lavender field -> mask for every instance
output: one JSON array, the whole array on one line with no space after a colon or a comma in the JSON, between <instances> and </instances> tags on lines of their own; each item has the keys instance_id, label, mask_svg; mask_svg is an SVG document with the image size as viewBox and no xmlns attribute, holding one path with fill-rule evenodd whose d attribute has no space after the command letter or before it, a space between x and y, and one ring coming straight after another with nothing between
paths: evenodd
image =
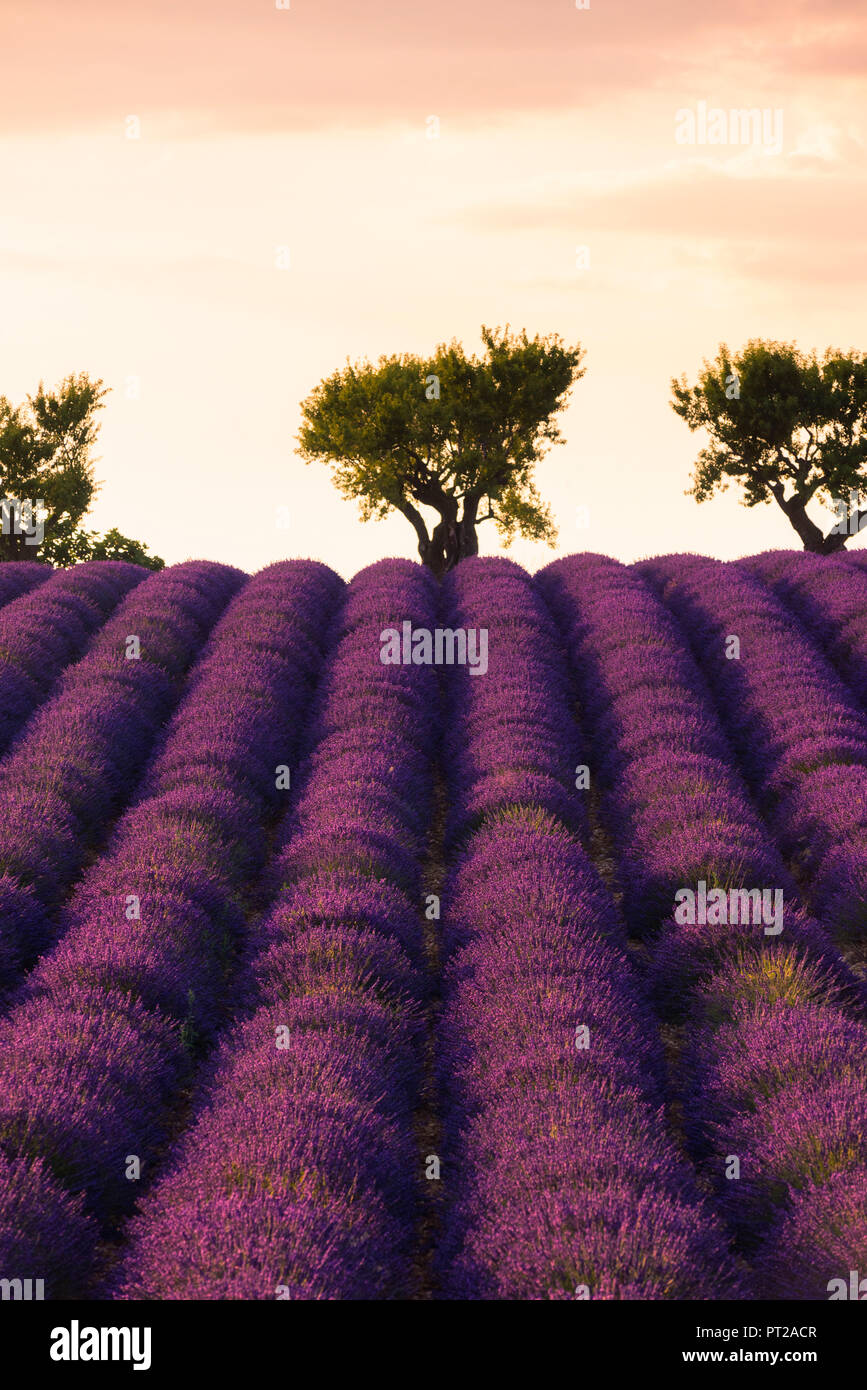
<instances>
[{"instance_id":1,"label":"lavender field","mask_svg":"<svg viewBox=\"0 0 867 1390\"><path fill-rule=\"evenodd\" d=\"M45 564L3 563L0 576L0 1279L43 1280L46 1299L824 1300L851 1297L850 1271L867 1272L867 568L863 556L778 551L731 563L682 554L626 565L594 553L561 558L533 576L505 558L466 558L441 583L415 562L383 559L346 582L318 561L284 561L251 577L222 564L189 561L154 573L123 562L95 561L52 573Z\"/></svg>"}]
</instances>

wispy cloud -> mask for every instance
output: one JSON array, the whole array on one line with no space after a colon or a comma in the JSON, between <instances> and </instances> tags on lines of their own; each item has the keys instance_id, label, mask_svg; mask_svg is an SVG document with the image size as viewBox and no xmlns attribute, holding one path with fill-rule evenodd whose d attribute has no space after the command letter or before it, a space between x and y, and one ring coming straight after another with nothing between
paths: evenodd
<instances>
[{"instance_id":1,"label":"wispy cloud","mask_svg":"<svg viewBox=\"0 0 867 1390\"><path fill-rule=\"evenodd\" d=\"M589 10L559 0L441 0L433 7L425 0L291 0L290 9L240 0L151 0L145 5L119 5L110 0L84 0L64 7L53 0L33 0L0 13L4 79L0 87L0 128L16 130L115 123L130 111L155 120L166 113L193 115L210 128L258 129L364 126L411 113L446 112L452 115L592 107L602 97L674 86L693 75L703 81L725 64L749 79L797 70L813 78L859 79L864 69L864 36L853 32L861 17L860 0L830 0L818 7L810 0L731 0L723 7L696 5L693 0L669 0L664 6L635 4L633 0L592 0Z\"/></svg>"}]
</instances>

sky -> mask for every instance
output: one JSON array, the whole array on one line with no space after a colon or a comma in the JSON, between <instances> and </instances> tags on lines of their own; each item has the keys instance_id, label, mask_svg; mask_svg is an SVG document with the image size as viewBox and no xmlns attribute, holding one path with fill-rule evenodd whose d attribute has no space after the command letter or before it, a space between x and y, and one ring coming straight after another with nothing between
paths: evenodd
<instances>
[{"instance_id":1,"label":"sky","mask_svg":"<svg viewBox=\"0 0 867 1390\"><path fill-rule=\"evenodd\" d=\"M685 494L701 440L670 410L670 378L695 374L723 341L735 349L753 337L794 340L803 348L863 348L867 267L867 15L862 0L732 0L724 5L686 0L436 0L153 0L133 6L110 0L0 0L0 393L13 401L81 370L110 386L96 457L101 490L88 525L136 536L171 563L192 557L224 560L251 572L287 555L319 557L346 576L383 555L416 556L416 535L402 516L364 523L321 464L305 464L296 453L301 403L320 379L350 360L403 352L426 354L453 337L479 352L481 324L557 334L585 348L585 370L559 420L564 440L537 467L536 482L560 529L556 549L522 540L503 552L492 522L479 528L482 553L505 553L533 569L577 549L630 559L685 549L727 558L800 543L775 505L744 509L733 490L700 505ZM764 112L763 138L748 145L737 121L727 120L725 144L677 139L689 130L683 111Z\"/></svg>"}]
</instances>

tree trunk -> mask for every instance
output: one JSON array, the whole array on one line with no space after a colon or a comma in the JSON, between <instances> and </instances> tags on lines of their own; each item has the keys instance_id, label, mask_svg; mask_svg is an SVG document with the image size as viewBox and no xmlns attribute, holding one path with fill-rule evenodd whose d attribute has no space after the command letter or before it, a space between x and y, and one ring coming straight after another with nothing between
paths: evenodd
<instances>
[{"instance_id":1,"label":"tree trunk","mask_svg":"<svg viewBox=\"0 0 867 1390\"><path fill-rule=\"evenodd\" d=\"M458 500L441 492L435 503L431 502L440 514L440 519L429 537L424 522L419 513L408 503L401 505L400 509L413 524L418 536L418 552L422 563L440 579L462 560L479 553L476 519L479 499L467 498L464 503L463 516L458 517Z\"/></svg>"},{"instance_id":2,"label":"tree trunk","mask_svg":"<svg viewBox=\"0 0 867 1390\"><path fill-rule=\"evenodd\" d=\"M431 541L431 556L430 567L439 579L457 564L457 522L455 516L447 516L442 518L433 530Z\"/></svg>"},{"instance_id":3,"label":"tree trunk","mask_svg":"<svg viewBox=\"0 0 867 1390\"><path fill-rule=\"evenodd\" d=\"M479 499L469 495L464 501L463 514L458 526L458 560L478 555L479 549L476 521Z\"/></svg>"},{"instance_id":4,"label":"tree trunk","mask_svg":"<svg viewBox=\"0 0 867 1390\"><path fill-rule=\"evenodd\" d=\"M784 494L783 484L775 483L771 488L772 494L788 518L803 544L805 550L811 553L820 554L832 553L844 546L847 538L845 534L824 536L821 530L807 515L805 502L796 495L786 500Z\"/></svg>"},{"instance_id":5,"label":"tree trunk","mask_svg":"<svg viewBox=\"0 0 867 1390\"><path fill-rule=\"evenodd\" d=\"M0 562L15 561L36 558L32 553L33 547L25 548L26 537L23 531L19 534L15 534L14 527L14 516L10 513L8 527L8 533L5 526L0 526ZM5 512L0 512L0 519L5 519Z\"/></svg>"},{"instance_id":6,"label":"tree trunk","mask_svg":"<svg viewBox=\"0 0 867 1390\"><path fill-rule=\"evenodd\" d=\"M846 533L831 533L823 539L818 549L818 553L829 555L838 553L844 549L849 538Z\"/></svg>"}]
</instances>

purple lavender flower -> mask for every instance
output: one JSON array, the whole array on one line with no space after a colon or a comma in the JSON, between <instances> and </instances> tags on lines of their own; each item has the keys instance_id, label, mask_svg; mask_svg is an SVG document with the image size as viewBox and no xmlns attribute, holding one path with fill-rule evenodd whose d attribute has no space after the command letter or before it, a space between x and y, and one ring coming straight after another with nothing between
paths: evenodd
<instances>
[{"instance_id":1,"label":"purple lavender flower","mask_svg":"<svg viewBox=\"0 0 867 1390\"><path fill-rule=\"evenodd\" d=\"M16 561L3 563L0 569L0 606L10 603L22 595L35 589L39 585L46 582L52 576L52 566L38 562Z\"/></svg>"}]
</instances>

